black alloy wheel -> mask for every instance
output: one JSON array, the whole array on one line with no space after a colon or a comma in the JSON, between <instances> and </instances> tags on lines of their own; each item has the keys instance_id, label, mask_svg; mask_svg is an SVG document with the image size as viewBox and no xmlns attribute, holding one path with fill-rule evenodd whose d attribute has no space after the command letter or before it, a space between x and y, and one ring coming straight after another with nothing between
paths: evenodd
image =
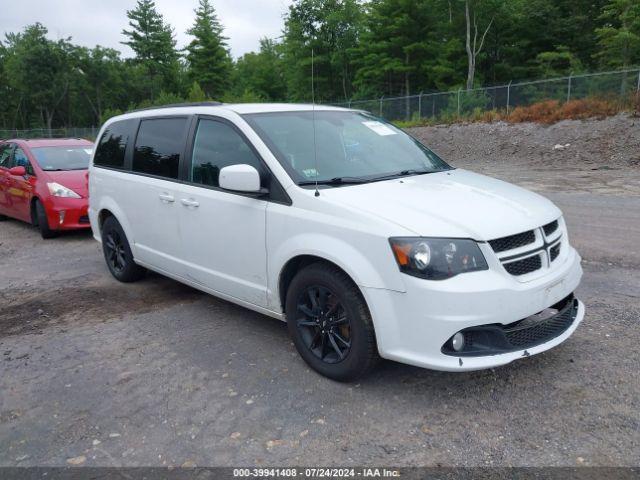
<instances>
[{"instance_id":1,"label":"black alloy wheel","mask_svg":"<svg viewBox=\"0 0 640 480\"><path fill-rule=\"evenodd\" d=\"M316 358L326 363L332 364L340 362L348 355L351 348L351 326L348 314L336 294L326 287L315 285L306 288L299 297L297 304L296 324L303 342Z\"/></svg>"},{"instance_id":2,"label":"black alloy wheel","mask_svg":"<svg viewBox=\"0 0 640 480\"><path fill-rule=\"evenodd\" d=\"M105 255L110 268L117 273L122 273L126 266L125 253L125 248L118 231L113 230L105 235Z\"/></svg>"},{"instance_id":3,"label":"black alloy wheel","mask_svg":"<svg viewBox=\"0 0 640 480\"><path fill-rule=\"evenodd\" d=\"M379 359L374 328L370 312L359 288L345 272L328 262L318 262L307 266L298 271L288 286L285 303L285 311L289 333L298 352L307 364L322 375L338 381L352 381L363 376L375 366Z\"/></svg>"},{"instance_id":4,"label":"black alloy wheel","mask_svg":"<svg viewBox=\"0 0 640 480\"><path fill-rule=\"evenodd\" d=\"M127 238L122 227L115 217L111 216L104 220L101 231L104 257L111 274L118 280L122 282L133 282L143 278L146 273L146 269L136 264Z\"/></svg>"}]
</instances>

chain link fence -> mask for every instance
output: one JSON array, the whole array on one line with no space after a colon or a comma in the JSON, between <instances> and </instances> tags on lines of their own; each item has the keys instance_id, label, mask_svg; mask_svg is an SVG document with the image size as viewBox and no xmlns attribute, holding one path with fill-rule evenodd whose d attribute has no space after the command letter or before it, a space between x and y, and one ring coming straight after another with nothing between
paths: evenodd
<instances>
[{"instance_id":1,"label":"chain link fence","mask_svg":"<svg viewBox=\"0 0 640 480\"><path fill-rule=\"evenodd\" d=\"M333 105L365 110L393 121L449 120L490 111L502 111L508 114L515 108L534 104L542 101L555 100L562 102L578 99L599 98L618 101L622 103L631 102L634 97L640 94L640 69L626 70L576 75L535 81L511 83L504 85L445 92L430 93L401 97L381 98L373 100L354 100Z\"/></svg>"},{"instance_id":2,"label":"chain link fence","mask_svg":"<svg viewBox=\"0 0 640 480\"><path fill-rule=\"evenodd\" d=\"M31 129L27 130L5 129L0 129L0 139L7 139L20 138L24 139L43 138L81 138L94 141L98 133L99 129L98 127L67 127L69 128L45 129Z\"/></svg>"}]
</instances>

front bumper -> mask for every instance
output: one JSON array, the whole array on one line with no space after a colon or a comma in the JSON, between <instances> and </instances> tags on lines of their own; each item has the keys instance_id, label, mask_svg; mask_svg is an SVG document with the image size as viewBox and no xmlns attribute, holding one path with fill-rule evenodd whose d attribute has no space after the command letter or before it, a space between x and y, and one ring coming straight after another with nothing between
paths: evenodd
<instances>
[{"instance_id":1,"label":"front bumper","mask_svg":"<svg viewBox=\"0 0 640 480\"><path fill-rule=\"evenodd\" d=\"M449 371L466 371L490 368L507 364L517 359L543 352L561 343L571 335L584 318L585 306L577 300L573 322L562 333L541 344L505 353L489 353L477 356L458 356L443 352L443 347L454 334L468 328L492 324L509 325L542 311L566 298L576 290L582 275L580 255L571 247L561 261L544 276L528 282L517 282L509 274L494 269L461 275L442 282L436 282L405 276L406 292L402 293L383 289L362 288L373 317L380 355L384 358L431 369Z\"/></svg>"},{"instance_id":2,"label":"front bumper","mask_svg":"<svg viewBox=\"0 0 640 480\"><path fill-rule=\"evenodd\" d=\"M88 199L84 198L77 199L69 198L58 198L60 197L45 202L45 208L50 229L55 230L68 230L85 229L90 228L90 224L88 214Z\"/></svg>"}]
</instances>

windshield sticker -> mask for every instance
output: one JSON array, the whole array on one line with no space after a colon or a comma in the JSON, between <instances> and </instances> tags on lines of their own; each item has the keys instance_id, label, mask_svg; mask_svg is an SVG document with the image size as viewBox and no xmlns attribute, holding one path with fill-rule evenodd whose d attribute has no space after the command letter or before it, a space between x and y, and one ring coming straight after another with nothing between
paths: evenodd
<instances>
[{"instance_id":1,"label":"windshield sticker","mask_svg":"<svg viewBox=\"0 0 640 480\"><path fill-rule=\"evenodd\" d=\"M317 171L318 170L311 168L313 169L306 169L302 171L302 172L306 178L313 178L318 176Z\"/></svg>"},{"instance_id":2,"label":"windshield sticker","mask_svg":"<svg viewBox=\"0 0 640 480\"><path fill-rule=\"evenodd\" d=\"M93 153L93 149L84 149L85 152L90 155Z\"/></svg>"},{"instance_id":3,"label":"windshield sticker","mask_svg":"<svg viewBox=\"0 0 640 480\"><path fill-rule=\"evenodd\" d=\"M364 125L379 135L382 136L396 135L397 133L389 127L380 122L376 121L366 121L362 124Z\"/></svg>"}]
</instances>

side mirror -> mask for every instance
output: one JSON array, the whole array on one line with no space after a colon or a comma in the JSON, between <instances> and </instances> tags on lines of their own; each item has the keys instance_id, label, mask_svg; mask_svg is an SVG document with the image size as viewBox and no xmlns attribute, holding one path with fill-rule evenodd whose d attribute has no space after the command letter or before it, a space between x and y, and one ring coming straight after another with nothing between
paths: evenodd
<instances>
[{"instance_id":1,"label":"side mirror","mask_svg":"<svg viewBox=\"0 0 640 480\"><path fill-rule=\"evenodd\" d=\"M260 186L260 176L257 170L252 166L245 164L238 164L225 167L220 170L219 177L219 186L226 190L250 193L266 193Z\"/></svg>"},{"instance_id":2,"label":"side mirror","mask_svg":"<svg viewBox=\"0 0 640 480\"><path fill-rule=\"evenodd\" d=\"M9 169L8 173L13 176L25 176L26 174L26 170L24 166L17 166Z\"/></svg>"}]
</instances>

